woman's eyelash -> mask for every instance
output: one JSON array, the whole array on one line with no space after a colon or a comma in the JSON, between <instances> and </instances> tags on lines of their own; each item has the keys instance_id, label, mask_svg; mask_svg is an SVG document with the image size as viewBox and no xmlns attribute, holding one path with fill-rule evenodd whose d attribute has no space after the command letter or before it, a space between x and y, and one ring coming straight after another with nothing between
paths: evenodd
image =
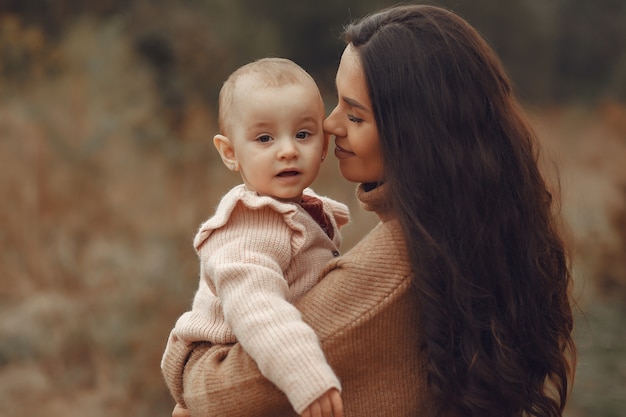
<instances>
[{"instance_id":1,"label":"woman's eyelash","mask_svg":"<svg viewBox=\"0 0 626 417\"><path fill-rule=\"evenodd\" d=\"M358 118L351 114L348 114L348 119L352 122L357 122L355 123L362 122L362 119Z\"/></svg>"}]
</instances>

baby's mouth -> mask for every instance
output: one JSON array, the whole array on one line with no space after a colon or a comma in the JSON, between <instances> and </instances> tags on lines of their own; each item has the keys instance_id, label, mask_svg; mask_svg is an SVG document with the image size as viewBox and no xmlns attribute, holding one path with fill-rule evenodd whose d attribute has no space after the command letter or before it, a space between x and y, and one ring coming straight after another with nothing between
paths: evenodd
<instances>
[{"instance_id":1,"label":"baby's mouth","mask_svg":"<svg viewBox=\"0 0 626 417\"><path fill-rule=\"evenodd\" d=\"M286 170L288 171L283 171L278 174L279 177L286 177L295 176L299 174L299 172L294 170Z\"/></svg>"}]
</instances>

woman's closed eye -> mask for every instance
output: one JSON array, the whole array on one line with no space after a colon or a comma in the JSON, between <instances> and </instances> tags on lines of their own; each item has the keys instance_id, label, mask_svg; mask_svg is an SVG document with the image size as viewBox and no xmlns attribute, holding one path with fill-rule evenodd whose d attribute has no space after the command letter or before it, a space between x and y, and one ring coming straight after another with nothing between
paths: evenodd
<instances>
[{"instance_id":1,"label":"woman's closed eye","mask_svg":"<svg viewBox=\"0 0 626 417\"><path fill-rule=\"evenodd\" d=\"M348 114L347 116L350 121L355 123L359 123L363 121L363 119L361 119L351 114Z\"/></svg>"}]
</instances>

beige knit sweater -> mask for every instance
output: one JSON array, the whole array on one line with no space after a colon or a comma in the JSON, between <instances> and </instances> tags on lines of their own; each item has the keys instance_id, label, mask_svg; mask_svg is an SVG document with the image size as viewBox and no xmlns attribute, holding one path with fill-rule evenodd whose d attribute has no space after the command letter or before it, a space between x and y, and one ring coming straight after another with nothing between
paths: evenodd
<instances>
[{"instance_id":1,"label":"beige knit sweater","mask_svg":"<svg viewBox=\"0 0 626 417\"><path fill-rule=\"evenodd\" d=\"M311 216L299 204L281 202L271 197L260 196L240 185L228 192L222 199L214 215L201 225L193 242L200 259L200 279L191 310L181 316L172 332L162 360L166 361L171 344L180 339L188 343L206 341L216 344L240 343L257 364L264 375L286 394L295 410L299 413L314 400L330 388L341 389L339 381L326 361L317 337L311 328L302 321L299 311L292 304L317 283L323 268L334 257L339 255L340 234L338 229L348 222L348 208L343 204L317 195L310 189L305 190L305 195L321 200L324 211L330 220L332 240Z\"/></svg>"},{"instance_id":2,"label":"beige knit sweater","mask_svg":"<svg viewBox=\"0 0 626 417\"><path fill-rule=\"evenodd\" d=\"M385 187L380 187L368 192L361 186L358 190L358 197L366 209L377 212L381 221L362 241L346 254L331 261L325 271L325 278L296 303L305 321L310 324L320 339L327 359L341 380L346 417L378 417L431 416L429 399L425 392L425 373L420 349L421 345L416 302L410 291L411 271L401 228L390 212ZM255 363L239 344L212 347L205 343L195 343L190 346L176 342L162 369L168 384L183 393L187 405L193 417L211 416L232 417L247 416L283 417L296 415L285 396L263 377Z\"/></svg>"}]
</instances>

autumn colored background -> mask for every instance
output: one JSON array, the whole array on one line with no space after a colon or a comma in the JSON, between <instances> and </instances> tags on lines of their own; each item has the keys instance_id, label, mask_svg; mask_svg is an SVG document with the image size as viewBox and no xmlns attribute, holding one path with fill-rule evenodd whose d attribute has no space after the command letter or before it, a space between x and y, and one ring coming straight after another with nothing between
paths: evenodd
<instances>
[{"instance_id":1,"label":"autumn colored background","mask_svg":"<svg viewBox=\"0 0 626 417\"><path fill-rule=\"evenodd\" d=\"M187 309L197 285L198 264L190 242L199 223L210 215L221 194L239 180L221 165L209 140L215 132L216 96L222 81L236 67L255 58L271 55L285 56L303 65L319 81L330 110L334 99L334 75L342 45L338 35L346 21L396 2L367 0L266 1L248 0L97 0L0 0L0 415L10 417L136 416L169 416L173 405L160 376L159 363L168 331L180 313ZM626 3L622 0L460 0L439 2L465 16L492 44L503 59L543 143L546 175L556 184L554 173L559 171L563 213L574 258L577 307L576 337L580 352L577 379L567 413L569 417L618 417L626 414L626 189ZM334 158L328 159L314 189L350 204L354 221L345 231L345 251L376 222L356 204L353 185L340 178Z\"/></svg>"}]
</instances>

